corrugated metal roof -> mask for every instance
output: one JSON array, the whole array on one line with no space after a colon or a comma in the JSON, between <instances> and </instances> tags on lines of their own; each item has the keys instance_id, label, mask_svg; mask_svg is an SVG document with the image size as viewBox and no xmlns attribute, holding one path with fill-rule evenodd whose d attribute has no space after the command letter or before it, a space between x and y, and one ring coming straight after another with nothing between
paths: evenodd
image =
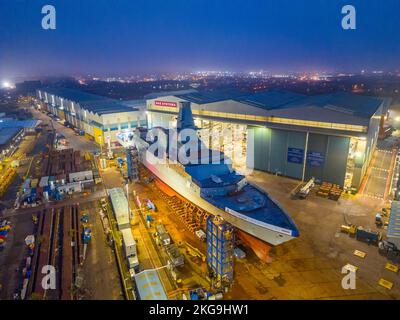
<instances>
[{"instance_id":1,"label":"corrugated metal roof","mask_svg":"<svg viewBox=\"0 0 400 320\"><path fill-rule=\"evenodd\" d=\"M127 100L121 101L121 105L122 104L134 109L145 110L146 106L146 100L142 99L136 99L132 100Z\"/></svg>"},{"instance_id":2,"label":"corrugated metal roof","mask_svg":"<svg viewBox=\"0 0 400 320\"><path fill-rule=\"evenodd\" d=\"M194 89L187 89L185 90L167 91L157 92L146 94L144 97L145 100L155 99L156 98L168 96L173 96L187 94L193 93L198 91Z\"/></svg>"},{"instance_id":3,"label":"corrugated metal roof","mask_svg":"<svg viewBox=\"0 0 400 320\"><path fill-rule=\"evenodd\" d=\"M150 270L146 270L135 276L135 280L137 289L141 300L168 300L162 285L158 276L157 271Z\"/></svg>"},{"instance_id":4,"label":"corrugated metal roof","mask_svg":"<svg viewBox=\"0 0 400 320\"><path fill-rule=\"evenodd\" d=\"M355 116L370 118L382 104L386 105L386 98L359 95L346 92L341 92L330 94L311 96L304 95L281 90L270 90L240 97L234 100L244 103L269 110L274 109L301 108L317 107Z\"/></svg>"},{"instance_id":5,"label":"corrugated metal roof","mask_svg":"<svg viewBox=\"0 0 400 320\"><path fill-rule=\"evenodd\" d=\"M300 100L292 102L281 107L284 108L295 108L316 107L335 111L340 113L352 115L359 117L363 117L368 118L372 117L381 105L385 104L386 98L359 95L346 92L338 92L338 93L310 96Z\"/></svg>"},{"instance_id":6,"label":"corrugated metal roof","mask_svg":"<svg viewBox=\"0 0 400 320\"><path fill-rule=\"evenodd\" d=\"M388 224L387 233L387 237L390 238L399 238L400 240L400 202L398 201L393 201L391 205L391 212Z\"/></svg>"},{"instance_id":7,"label":"corrugated metal roof","mask_svg":"<svg viewBox=\"0 0 400 320\"><path fill-rule=\"evenodd\" d=\"M40 124L41 121L39 120L17 120L10 118L3 118L1 119L0 120L0 129L5 128L31 128L31 129L36 127L36 126Z\"/></svg>"},{"instance_id":8,"label":"corrugated metal roof","mask_svg":"<svg viewBox=\"0 0 400 320\"><path fill-rule=\"evenodd\" d=\"M22 128L20 127L10 127L6 128L0 128L0 146L7 144Z\"/></svg>"},{"instance_id":9,"label":"corrugated metal roof","mask_svg":"<svg viewBox=\"0 0 400 320\"><path fill-rule=\"evenodd\" d=\"M365 96L344 92L311 96L304 95L283 90L269 90L261 92L243 94L243 92L231 90L225 91L208 91L196 92L180 95L174 95L177 97L198 104L204 104L229 100L233 100L251 106L267 110L298 109L297 110L315 108L334 111L341 114L354 116L360 118L371 118L382 104L384 108L391 99L379 97Z\"/></svg>"},{"instance_id":10,"label":"corrugated metal roof","mask_svg":"<svg viewBox=\"0 0 400 320\"><path fill-rule=\"evenodd\" d=\"M176 97L198 104L203 104L221 101L233 99L243 96L243 92L242 92L235 90L220 90L218 91L202 91L200 92L198 91L186 94L175 95Z\"/></svg>"},{"instance_id":11,"label":"corrugated metal roof","mask_svg":"<svg viewBox=\"0 0 400 320\"><path fill-rule=\"evenodd\" d=\"M82 108L92 112L100 115L105 114L123 112L128 112L135 111L135 109L131 108L117 100L84 92L78 90L66 88L46 88L41 90L43 91L80 104Z\"/></svg>"},{"instance_id":12,"label":"corrugated metal roof","mask_svg":"<svg viewBox=\"0 0 400 320\"><path fill-rule=\"evenodd\" d=\"M108 193L110 197L115 216L116 216L117 221L118 225L129 223L129 208L126 196L122 188L115 188L111 189L108 189Z\"/></svg>"},{"instance_id":13,"label":"corrugated metal roof","mask_svg":"<svg viewBox=\"0 0 400 320\"><path fill-rule=\"evenodd\" d=\"M267 110L281 107L293 102L301 100L307 97L307 96L300 94L290 92L281 90L269 90L271 91L266 91L245 95L235 99L234 100L254 106L269 109Z\"/></svg>"}]
</instances>

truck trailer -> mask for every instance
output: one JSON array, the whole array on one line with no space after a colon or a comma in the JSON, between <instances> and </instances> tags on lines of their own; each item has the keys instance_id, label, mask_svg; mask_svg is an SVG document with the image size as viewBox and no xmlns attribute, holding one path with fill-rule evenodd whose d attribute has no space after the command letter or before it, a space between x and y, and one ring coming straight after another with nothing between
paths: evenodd
<instances>
[{"instance_id":1,"label":"truck trailer","mask_svg":"<svg viewBox=\"0 0 400 320\"><path fill-rule=\"evenodd\" d=\"M123 246L125 254L127 258L132 256L136 256L137 252L136 247L136 242L134 239L130 228L126 228L126 229L121 230L123 242Z\"/></svg>"}]
</instances>

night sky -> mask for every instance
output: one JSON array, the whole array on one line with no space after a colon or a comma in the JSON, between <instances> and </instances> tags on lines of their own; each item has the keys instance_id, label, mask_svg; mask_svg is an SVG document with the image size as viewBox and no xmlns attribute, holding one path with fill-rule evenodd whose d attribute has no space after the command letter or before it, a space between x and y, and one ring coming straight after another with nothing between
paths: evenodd
<instances>
[{"instance_id":1,"label":"night sky","mask_svg":"<svg viewBox=\"0 0 400 320\"><path fill-rule=\"evenodd\" d=\"M296 71L358 71L365 68L369 70L394 70L400 68L400 0L262 0L109 0L0 0L0 79L18 76L74 74L126 74L138 72L158 72L212 70L248 71L262 69L275 72ZM346 4L353 4L357 10L357 30L344 31L341 27L341 7ZM46 30L41 29L41 7L46 4L54 4L57 11L57 30Z\"/></svg>"}]
</instances>

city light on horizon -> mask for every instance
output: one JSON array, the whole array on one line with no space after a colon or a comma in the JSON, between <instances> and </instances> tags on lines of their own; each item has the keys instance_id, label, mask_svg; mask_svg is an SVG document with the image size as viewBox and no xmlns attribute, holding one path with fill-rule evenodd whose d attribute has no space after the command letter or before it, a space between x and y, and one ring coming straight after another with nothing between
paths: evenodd
<instances>
[{"instance_id":1,"label":"city light on horizon","mask_svg":"<svg viewBox=\"0 0 400 320\"><path fill-rule=\"evenodd\" d=\"M13 86L9 81L5 80L3 81L2 82L2 88L9 89L13 88Z\"/></svg>"}]
</instances>

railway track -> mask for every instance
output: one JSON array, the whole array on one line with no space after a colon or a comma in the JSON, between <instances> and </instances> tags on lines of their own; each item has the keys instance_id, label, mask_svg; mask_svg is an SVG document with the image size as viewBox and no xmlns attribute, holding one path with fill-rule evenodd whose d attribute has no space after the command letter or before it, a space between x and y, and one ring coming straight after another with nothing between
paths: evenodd
<instances>
[{"instance_id":1,"label":"railway track","mask_svg":"<svg viewBox=\"0 0 400 320\"><path fill-rule=\"evenodd\" d=\"M79 270L82 243L81 236L82 228L79 217L79 208L75 205L54 209L45 209L39 212L38 230L36 237L36 245L32 265L32 275L28 288L28 295L31 299L50 300L72 300L76 298L75 284ZM42 282L45 275L44 268L49 265L55 268L55 288L47 288L43 286Z\"/></svg>"}]
</instances>

